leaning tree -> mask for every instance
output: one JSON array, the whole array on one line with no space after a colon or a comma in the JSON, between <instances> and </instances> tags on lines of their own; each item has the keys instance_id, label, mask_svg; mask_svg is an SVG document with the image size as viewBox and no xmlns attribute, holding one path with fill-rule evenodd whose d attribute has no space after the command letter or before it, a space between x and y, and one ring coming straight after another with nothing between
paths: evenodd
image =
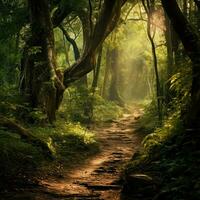
<instances>
[{"instance_id":1,"label":"leaning tree","mask_svg":"<svg viewBox=\"0 0 200 200\"><path fill-rule=\"evenodd\" d=\"M22 93L32 107L41 108L47 115L50 123L52 123L56 118L55 114L62 100L63 94L66 88L73 82L79 79L92 70L94 66L96 51L105 39L114 28L120 16L121 8L127 0L105 0L101 6L96 23L92 22L91 14L88 15L91 23L90 30L86 32L90 35L89 36L84 45L84 51L79 59L70 67L63 72L59 71L56 61L56 54L54 46L54 34L53 29L59 26L67 16L71 14L74 9L72 5L77 3L74 1L68 2L60 1L51 18L51 10L54 5L50 5L50 1L46 0L35 1L33 0L28 0L30 31L24 50L21 65L21 81L20 88ZM88 9L88 12L91 12L91 3L89 0L89 8L87 7L80 8L79 6L80 12L74 12L80 14L82 10ZM81 5L83 6L85 1L83 0ZM84 34L86 34L85 30Z\"/></svg>"}]
</instances>

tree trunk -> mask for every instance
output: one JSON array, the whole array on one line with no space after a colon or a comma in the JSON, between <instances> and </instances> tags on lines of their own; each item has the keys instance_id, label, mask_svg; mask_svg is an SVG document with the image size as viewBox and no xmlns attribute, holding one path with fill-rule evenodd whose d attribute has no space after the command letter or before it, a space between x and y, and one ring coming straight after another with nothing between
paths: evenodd
<instances>
[{"instance_id":1,"label":"tree trunk","mask_svg":"<svg viewBox=\"0 0 200 200\"><path fill-rule=\"evenodd\" d=\"M173 50L172 37L173 32L172 28L171 23L166 13L165 15L165 20L166 28L165 35L167 51L167 80L165 86L165 101L166 105L169 105L173 97L173 93L170 89L170 78L172 77L174 69L174 59Z\"/></svg>"},{"instance_id":2,"label":"tree trunk","mask_svg":"<svg viewBox=\"0 0 200 200\"><path fill-rule=\"evenodd\" d=\"M200 66L200 39L199 37L193 29L192 27L184 16L175 0L162 0L162 4L165 10L168 15L175 30L179 36L183 44L186 51L192 62L192 80L191 97L191 101L185 121L185 125L187 129L187 130L191 130L194 132L200 132L200 123L199 125L200 119Z\"/></svg>"},{"instance_id":3,"label":"tree trunk","mask_svg":"<svg viewBox=\"0 0 200 200\"><path fill-rule=\"evenodd\" d=\"M79 79L91 71L94 67L96 51L108 35L114 28L120 16L121 8L127 0L113 0L115 1L105 0L102 8L100 16L96 23L90 39L90 41L84 49L84 52L80 59L72 66L65 70L63 75L56 68L56 63L54 45L53 25L55 27L59 25L62 21L72 10L72 8L62 8L59 6L52 16L53 26L51 21L49 9L48 0L44 0L38 1L30 0L28 1L31 29L31 36L27 42L22 61L21 72L21 91L23 95L27 97L32 107L41 108L47 113L48 119L52 124L55 119L55 113L61 102L64 90L67 87L73 82Z\"/></svg>"},{"instance_id":4,"label":"tree trunk","mask_svg":"<svg viewBox=\"0 0 200 200\"><path fill-rule=\"evenodd\" d=\"M111 81L109 91L109 100L114 101L121 106L124 106L124 103L122 99L119 94L118 88L119 80L119 65L118 61L119 51L117 48L113 48L115 49L112 49L110 55L111 63L110 67L111 75Z\"/></svg>"},{"instance_id":5,"label":"tree trunk","mask_svg":"<svg viewBox=\"0 0 200 200\"><path fill-rule=\"evenodd\" d=\"M102 91L101 93L103 98L106 99L107 97L107 87L109 76L110 62L110 51L109 47L107 47L106 54L106 62L104 76Z\"/></svg>"},{"instance_id":6,"label":"tree trunk","mask_svg":"<svg viewBox=\"0 0 200 200\"><path fill-rule=\"evenodd\" d=\"M54 46L54 40L53 27L51 22L49 9L48 0L42 0L38 2L33 0L29 0L29 13L31 25L31 36L27 42L26 47L24 50L24 56L22 60L22 71L21 90L24 96L28 97L28 101L30 102L32 107L41 107L47 114L50 123L54 123L52 122L55 121L55 113L61 103L62 97L64 91L64 87L62 83L62 77L60 72L56 70L56 62Z\"/></svg>"},{"instance_id":7,"label":"tree trunk","mask_svg":"<svg viewBox=\"0 0 200 200\"><path fill-rule=\"evenodd\" d=\"M98 52L98 56L95 70L92 84L92 91L94 94L97 87L99 78L99 77L101 65L102 54L103 50L103 46L101 45Z\"/></svg>"},{"instance_id":8,"label":"tree trunk","mask_svg":"<svg viewBox=\"0 0 200 200\"><path fill-rule=\"evenodd\" d=\"M158 116L160 123L162 120L162 101L163 95L161 91L160 76L159 78L158 63L157 58L156 47L154 41L154 36L152 36L152 31L151 16L153 12L154 8L154 3L156 2L152 1L150 4L149 0L147 0L147 4L146 6L145 0L142 0L142 3L146 12L148 20L147 23L147 32L148 38L151 44L152 53L153 59L153 64L155 72L156 82L156 98L157 102ZM154 32L153 34L155 34Z\"/></svg>"}]
</instances>

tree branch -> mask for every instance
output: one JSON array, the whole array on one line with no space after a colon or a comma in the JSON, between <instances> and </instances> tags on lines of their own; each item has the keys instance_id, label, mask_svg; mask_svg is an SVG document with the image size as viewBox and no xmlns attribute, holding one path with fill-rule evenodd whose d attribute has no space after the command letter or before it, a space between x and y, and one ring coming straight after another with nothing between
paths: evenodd
<instances>
[{"instance_id":1,"label":"tree branch","mask_svg":"<svg viewBox=\"0 0 200 200\"><path fill-rule=\"evenodd\" d=\"M188 55L191 59L192 60L196 60L196 56L199 57L193 52L199 52L200 54L200 39L193 28L187 20L181 11L176 1L177 0L162 0L162 4L175 30L179 36L184 46L186 51L187 51Z\"/></svg>"},{"instance_id":2,"label":"tree branch","mask_svg":"<svg viewBox=\"0 0 200 200\"><path fill-rule=\"evenodd\" d=\"M74 54L75 61L76 59L77 61L80 57L80 53L77 45L75 41L75 40L72 39L64 28L63 25L59 25L59 27L62 31L64 35L68 42L70 42L73 48Z\"/></svg>"},{"instance_id":3,"label":"tree branch","mask_svg":"<svg viewBox=\"0 0 200 200\"><path fill-rule=\"evenodd\" d=\"M65 70L64 75L64 85L67 87L72 82L80 78L91 71L93 69L95 60L95 53L98 47L100 46L107 36L114 28L120 15L121 7L123 5L124 1L120 0L115 0L111 1L109 0L105 0L104 3L99 19L96 24L94 28L94 32L91 38L91 40L89 44L85 50L81 59L71 67Z\"/></svg>"}]
</instances>

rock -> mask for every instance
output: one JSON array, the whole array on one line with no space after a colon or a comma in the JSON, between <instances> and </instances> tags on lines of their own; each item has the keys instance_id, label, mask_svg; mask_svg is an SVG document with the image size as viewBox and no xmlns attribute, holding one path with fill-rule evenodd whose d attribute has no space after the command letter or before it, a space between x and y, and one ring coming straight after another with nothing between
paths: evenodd
<instances>
[{"instance_id":1,"label":"rock","mask_svg":"<svg viewBox=\"0 0 200 200\"><path fill-rule=\"evenodd\" d=\"M140 195L145 196L154 196L157 191L158 187L157 183L153 180L153 178L145 174L131 174L126 177L125 182L123 185L122 193L129 194L133 195L131 196L136 196Z\"/></svg>"}]
</instances>

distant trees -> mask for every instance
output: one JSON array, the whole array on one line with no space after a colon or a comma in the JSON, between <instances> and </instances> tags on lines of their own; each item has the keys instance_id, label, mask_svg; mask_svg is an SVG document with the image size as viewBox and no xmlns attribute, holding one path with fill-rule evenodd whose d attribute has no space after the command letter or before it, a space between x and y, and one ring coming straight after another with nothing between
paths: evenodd
<instances>
[{"instance_id":1,"label":"distant trees","mask_svg":"<svg viewBox=\"0 0 200 200\"><path fill-rule=\"evenodd\" d=\"M117 103L118 105L123 106L124 104L124 103L119 93L119 85L120 67L119 63L120 53L119 49L116 47L114 47L114 48L110 50L110 58L109 56L110 62L110 68L111 78L109 90L108 99Z\"/></svg>"}]
</instances>

